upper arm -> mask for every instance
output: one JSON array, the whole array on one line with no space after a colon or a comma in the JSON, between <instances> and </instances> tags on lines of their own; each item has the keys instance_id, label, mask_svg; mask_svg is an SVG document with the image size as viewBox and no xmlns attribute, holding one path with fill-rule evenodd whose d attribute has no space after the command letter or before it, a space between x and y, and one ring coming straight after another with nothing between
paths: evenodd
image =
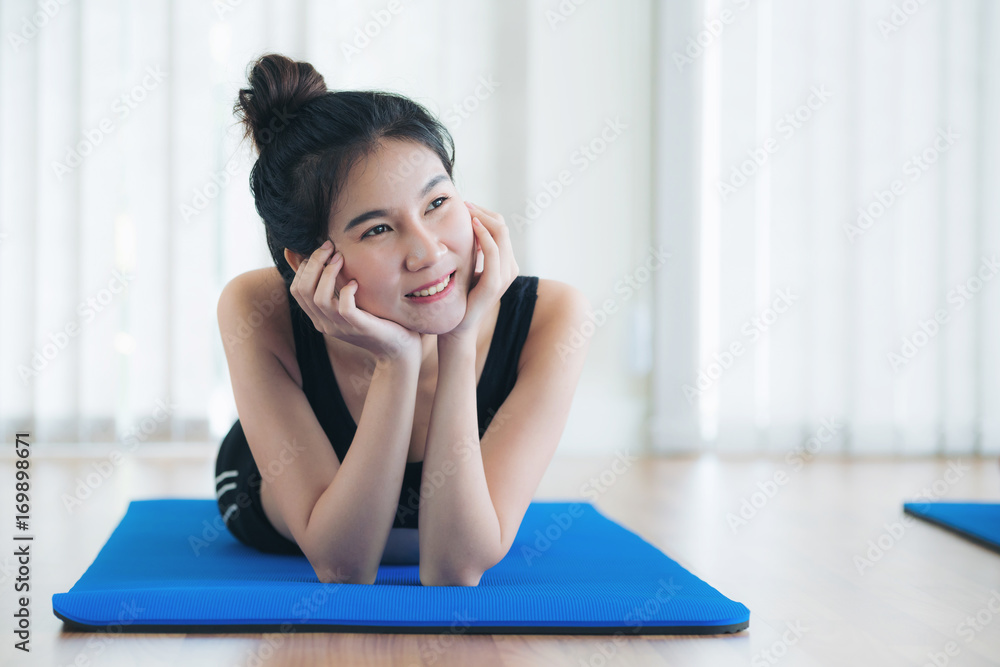
<instances>
[{"instance_id":1,"label":"upper arm","mask_svg":"<svg viewBox=\"0 0 1000 667\"><path fill-rule=\"evenodd\" d=\"M266 319L287 314L287 308L273 308L270 314L262 313L251 306L254 296L254 278L248 274L241 274L227 284L220 295L217 311L218 322L227 359L238 415L255 462L271 490L272 497L295 540L313 565L317 565L310 554L305 537L310 515L317 501L332 481L340 463L307 398L275 353L275 327L267 326ZM246 323L259 321L259 317L265 318L265 325L248 328Z\"/></svg>"},{"instance_id":2,"label":"upper arm","mask_svg":"<svg viewBox=\"0 0 1000 667\"><path fill-rule=\"evenodd\" d=\"M580 377L589 345L589 337L581 334L581 326L586 320L589 302L581 291L569 285L550 280L553 297L550 306L535 327L522 350L520 367L515 385L486 430L481 441L483 464L489 490L501 529L501 550L490 567L507 554L534 494L556 450L566 423L577 384Z\"/></svg>"}]
</instances>

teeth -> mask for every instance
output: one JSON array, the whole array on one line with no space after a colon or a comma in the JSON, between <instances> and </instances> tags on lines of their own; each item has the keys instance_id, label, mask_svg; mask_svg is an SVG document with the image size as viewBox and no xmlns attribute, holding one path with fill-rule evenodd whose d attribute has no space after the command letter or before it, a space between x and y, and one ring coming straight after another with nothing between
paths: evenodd
<instances>
[{"instance_id":1,"label":"teeth","mask_svg":"<svg viewBox=\"0 0 1000 667\"><path fill-rule=\"evenodd\" d=\"M429 288L412 293L406 296L428 296L433 295L443 290L448 284L450 280L450 273L442 282Z\"/></svg>"}]
</instances>

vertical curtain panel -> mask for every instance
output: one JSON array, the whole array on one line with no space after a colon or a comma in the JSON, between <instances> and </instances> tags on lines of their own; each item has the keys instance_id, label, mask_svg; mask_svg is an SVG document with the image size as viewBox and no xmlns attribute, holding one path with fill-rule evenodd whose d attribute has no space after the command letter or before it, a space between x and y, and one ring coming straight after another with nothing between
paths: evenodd
<instances>
[{"instance_id":1,"label":"vertical curtain panel","mask_svg":"<svg viewBox=\"0 0 1000 667\"><path fill-rule=\"evenodd\" d=\"M695 4L667 1L658 6L655 90L658 122L655 235L688 257L658 281L658 337L651 426L657 451L792 452L806 443L818 452L861 455L994 454L1000 451L1000 200L998 194L1000 91L1000 8L989 2L710 0Z\"/></svg>"}]
</instances>

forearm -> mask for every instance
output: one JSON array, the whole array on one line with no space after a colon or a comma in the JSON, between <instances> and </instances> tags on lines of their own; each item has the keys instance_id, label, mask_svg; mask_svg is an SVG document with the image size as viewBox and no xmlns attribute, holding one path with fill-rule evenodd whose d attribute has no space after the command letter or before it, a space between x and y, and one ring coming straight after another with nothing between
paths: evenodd
<instances>
[{"instance_id":1,"label":"forearm","mask_svg":"<svg viewBox=\"0 0 1000 667\"><path fill-rule=\"evenodd\" d=\"M434 474L444 482L439 485L427 485L427 492L421 495L419 511L420 571L450 577L460 576L464 572L487 569L501 544L499 521L488 490L480 448L476 396L476 347L473 339L445 340L438 338L438 380L427 433L423 469L424 480Z\"/></svg>"},{"instance_id":2,"label":"forearm","mask_svg":"<svg viewBox=\"0 0 1000 667\"><path fill-rule=\"evenodd\" d=\"M390 365L376 366L353 441L332 482L319 498L310 516L306 531L307 541L315 558L309 558L322 581L373 582L397 511L411 435L419 368L411 363L400 362Z\"/></svg>"}]
</instances>

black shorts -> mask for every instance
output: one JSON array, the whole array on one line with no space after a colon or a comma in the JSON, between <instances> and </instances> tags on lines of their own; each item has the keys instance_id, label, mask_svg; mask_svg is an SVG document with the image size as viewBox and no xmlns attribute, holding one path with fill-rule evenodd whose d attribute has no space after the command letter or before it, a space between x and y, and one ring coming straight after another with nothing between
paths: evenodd
<instances>
[{"instance_id":1,"label":"black shorts","mask_svg":"<svg viewBox=\"0 0 1000 667\"><path fill-rule=\"evenodd\" d=\"M277 531L270 522L264 512L260 495L261 476L246 439L241 423L238 419L223 440L217 457L215 483L219 511L228 530L242 543L267 553L298 555L304 555L299 546Z\"/></svg>"}]
</instances>

